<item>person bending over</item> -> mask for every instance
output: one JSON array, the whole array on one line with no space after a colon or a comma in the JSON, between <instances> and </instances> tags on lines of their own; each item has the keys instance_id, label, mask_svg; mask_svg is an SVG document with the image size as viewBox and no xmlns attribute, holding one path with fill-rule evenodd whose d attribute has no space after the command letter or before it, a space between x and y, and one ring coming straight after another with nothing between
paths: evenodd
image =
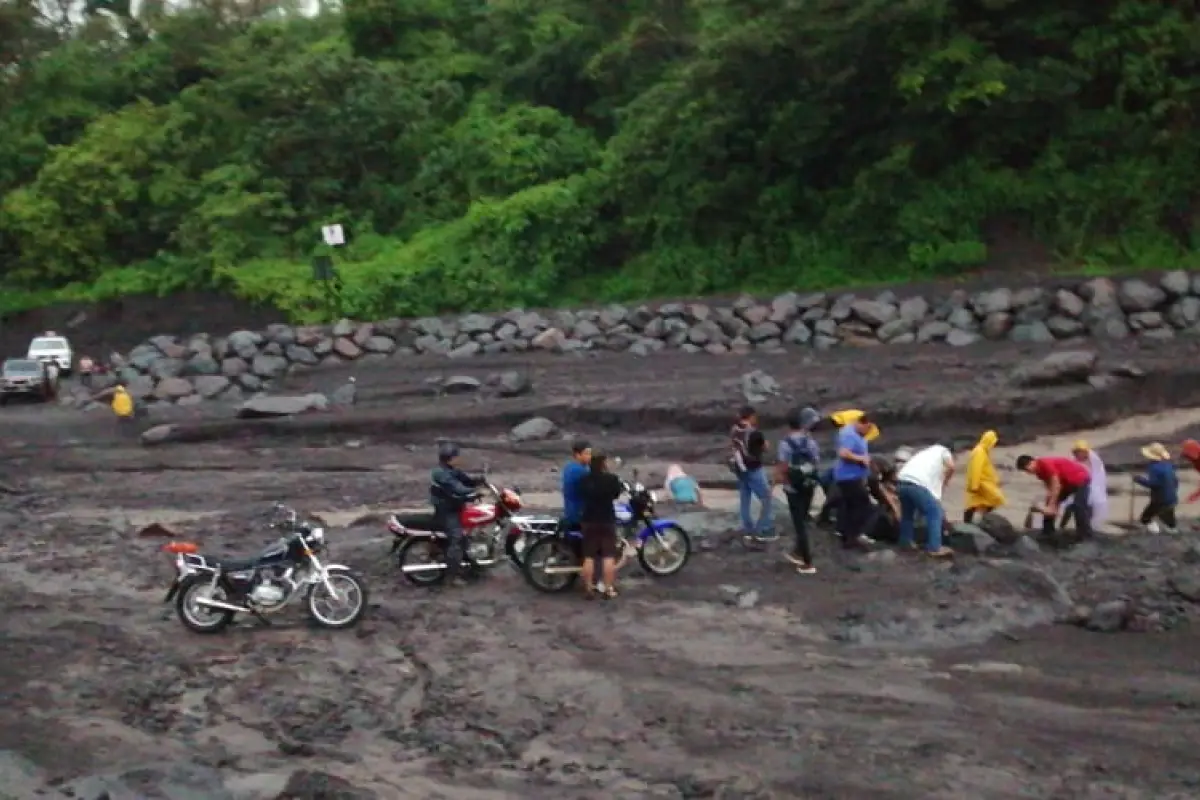
<instances>
[{"instance_id":1,"label":"person bending over","mask_svg":"<svg viewBox=\"0 0 1200 800\"><path fill-rule=\"evenodd\" d=\"M1150 498L1140 517L1140 522L1151 533L1159 533L1161 529L1158 523L1162 522L1169 533L1174 533L1176 528L1176 508L1179 497L1178 489L1179 485L1178 477L1169 452L1164 445L1156 442L1142 449L1142 454L1149 462L1145 476L1134 476L1134 482L1150 491Z\"/></svg>"},{"instance_id":2,"label":"person bending over","mask_svg":"<svg viewBox=\"0 0 1200 800\"><path fill-rule=\"evenodd\" d=\"M672 464L667 467L664 489L673 502L680 504L703 506L703 498L698 481L692 476L687 474L679 464Z\"/></svg>"},{"instance_id":3,"label":"person bending over","mask_svg":"<svg viewBox=\"0 0 1200 800\"><path fill-rule=\"evenodd\" d=\"M465 555L465 535L461 524L460 513L466 504L476 496L477 489L482 485L483 481L464 472L458 466L460 450L456 444L446 442L440 445L438 451L438 466L431 472L430 499L438 525L446 534L446 545L445 556L447 568L447 579L450 586L458 586L463 584L462 567Z\"/></svg>"},{"instance_id":4,"label":"person bending over","mask_svg":"<svg viewBox=\"0 0 1200 800\"><path fill-rule=\"evenodd\" d=\"M846 424L839 432L837 440L837 461L834 467L834 479L839 498L839 505L837 509L837 529L842 539L842 548L866 547L872 543L865 534L865 525L869 522L872 506L867 484L871 471L871 463L867 434L875 427L866 414L862 414L856 421Z\"/></svg>"},{"instance_id":5,"label":"person bending over","mask_svg":"<svg viewBox=\"0 0 1200 800\"><path fill-rule=\"evenodd\" d=\"M1042 457L1036 459L1029 455L1020 455L1016 462L1017 470L1031 474L1038 478L1046 488L1046 495L1040 510L1043 520L1043 536L1054 538L1057 517L1061 504L1069 497L1074 497L1076 529L1081 540L1092 537L1091 512L1089 501L1090 489L1090 471L1075 459L1053 456Z\"/></svg>"},{"instance_id":6,"label":"person bending over","mask_svg":"<svg viewBox=\"0 0 1200 800\"><path fill-rule=\"evenodd\" d=\"M817 573L813 563L811 545L808 534L809 515L815 492L819 482L820 449L811 432L821 419L820 413L810 407L789 413L788 419L788 432L778 445L776 472L776 481L783 487L795 533L795 546L786 558L797 567L798 573L805 575Z\"/></svg>"},{"instance_id":7,"label":"person bending over","mask_svg":"<svg viewBox=\"0 0 1200 800\"><path fill-rule=\"evenodd\" d=\"M589 473L588 466L592 457L591 444L585 440L579 439L573 442L571 448L571 457L564 466L561 472L561 489L563 505L563 515L559 525L561 532L579 529L581 523L583 500L581 492L581 482Z\"/></svg>"},{"instance_id":8,"label":"person bending over","mask_svg":"<svg viewBox=\"0 0 1200 800\"><path fill-rule=\"evenodd\" d=\"M898 495L898 472L912 456L912 451L905 446L896 451L893 461L889 462L886 458L879 456L872 458L872 469L867 486L874 503L871 520L867 527L867 536L877 542L898 542L901 510Z\"/></svg>"},{"instance_id":9,"label":"person bending over","mask_svg":"<svg viewBox=\"0 0 1200 800\"><path fill-rule=\"evenodd\" d=\"M947 558L953 556L953 550L942 545L942 532L945 515L942 503L945 488L953 477L955 465L951 450L944 445L938 444L917 451L898 473L898 493L902 509L899 542L901 547L915 548L915 516L919 513L926 523L926 554L935 558Z\"/></svg>"},{"instance_id":10,"label":"person bending over","mask_svg":"<svg viewBox=\"0 0 1200 800\"><path fill-rule=\"evenodd\" d=\"M596 453L591 456L589 473L581 482L580 489L582 500L581 525L582 535L582 554L581 575L585 596L592 597L595 592L596 561L600 562L604 596L608 598L616 597L617 522L614 504L623 491L619 477L607 471L607 458L602 454Z\"/></svg>"}]
</instances>

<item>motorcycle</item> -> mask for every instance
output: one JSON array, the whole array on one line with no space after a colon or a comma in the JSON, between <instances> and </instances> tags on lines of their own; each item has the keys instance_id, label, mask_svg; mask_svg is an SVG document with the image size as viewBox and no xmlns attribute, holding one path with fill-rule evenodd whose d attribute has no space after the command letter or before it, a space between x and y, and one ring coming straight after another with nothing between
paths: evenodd
<instances>
[{"instance_id":1,"label":"motorcycle","mask_svg":"<svg viewBox=\"0 0 1200 800\"><path fill-rule=\"evenodd\" d=\"M683 569L690 557L692 547L689 534L677 521L657 517L655 510L658 495L638 481L638 472L634 470L632 483L622 482L624 493L629 496L628 502L614 502L618 526L618 570L635 554L645 572L654 577L669 577ZM526 580L533 588L546 593L559 593L571 589L578 580L582 561L582 534L577 530L552 532L537 539L525 550L523 573Z\"/></svg>"},{"instance_id":2,"label":"motorcycle","mask_svg":"<svg viewBox=\"0 0 1200 800\"><path fill-rule=\"evenodd\" d=\"M512 488L499 488L484 479L483 493L491 496L493 502L467 504L460 512L459 518L466 540L464 557L470 570L477 571L492 567L506 559L515 569L520 569L528 542L558 528L558 519L549 516L517 515L523 506L519 490ZM412 514L392 514L387 521L387 527L394 537L391 549L405 578L414 585L431 586L445 580L447 565L445 559L446 536L433 512Z\"/></svg>"},{"instance_id":3,"label":"motorcycle","mask_svg":"<svg viewBox=\"0 0 1200 800\"><path fill-rule=\"evenodd\" d=\"M255 556L241 559L222 559L200 553L196 544L189 542L170 542L162 549L174 557L176 576L163 602L174 601L177 616L185 627L196 633L209 634L219 632L232 623L238 613L247 613L269 625L267 617L278 612L302 595L309 615L320 626L332 629L350 628L360 621L367 607L367 589L362 579L346 565L322 563L317 554L327 550L324 528L300 520L294 510L277 503L271 527L284 530L286 534Z\"/></svg>"}]
</instances>

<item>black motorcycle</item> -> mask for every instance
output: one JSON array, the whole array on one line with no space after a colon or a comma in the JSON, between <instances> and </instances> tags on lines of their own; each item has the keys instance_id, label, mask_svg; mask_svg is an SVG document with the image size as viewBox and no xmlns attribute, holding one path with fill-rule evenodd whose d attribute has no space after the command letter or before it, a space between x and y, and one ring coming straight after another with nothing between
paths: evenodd
<instances>
[{"instance_id":1,"label":"black motorcycle","mask_svg":"<svg viewBox=\"0 0 1200 800\"><path fill-rule=\"evenodd\" d=\"M296 598L303 596L310 617L320 626L334 629L349 628L361 620L367 605L367 590L364 581L344 564L324 564L317 555L326 549L325 530L309 522L299 521L296 511L278 504L272 526L287 531L282 538L253 557L240 559L224 559L199 553L196 545L188 542L173 542L162 548L175 556L176 578L163 602L174 601L177 615L184 626L196 633L216 633L229 625L238 613L247 613L265 622L267 617L285 608Z\"/></svg>"}]
</instances>

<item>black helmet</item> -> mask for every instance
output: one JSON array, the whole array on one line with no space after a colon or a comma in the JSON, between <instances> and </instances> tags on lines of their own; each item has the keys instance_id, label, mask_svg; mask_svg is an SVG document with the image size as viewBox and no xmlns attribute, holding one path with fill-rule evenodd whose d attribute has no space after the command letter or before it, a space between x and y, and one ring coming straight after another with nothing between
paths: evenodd
<instances>
[{"instance_id":1,"label":"black helmet","mask_svg":"<svg viewBox=\"0 0 1200 800\"><path fill-rule=\"evenodd\" d=\"M444 442L438 445L438 459L441 464L447 464L461 453L458 445L452 442Z\"/></svg>"}]
</instances>

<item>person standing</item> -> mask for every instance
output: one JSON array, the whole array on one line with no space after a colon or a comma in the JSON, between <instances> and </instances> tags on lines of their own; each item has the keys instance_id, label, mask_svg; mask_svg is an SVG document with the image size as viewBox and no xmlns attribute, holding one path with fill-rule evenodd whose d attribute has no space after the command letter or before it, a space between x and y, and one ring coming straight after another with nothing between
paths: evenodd
<instances>
[{"instance_id":1,"label":"person standing","mask_svg":"<svg viewBox=\"0 0 1200 800\"><path fill-rule=\"evenodd\" d=\"M1036 459L1029 455L1020 455L1016 462L1016 470L1036 476L1046 486L1046 496L1040 509L1043 520L1043 535L1049 538L1054 537L1057 517L1060 507L1067 498L1074 497L1076 528L1081 539L1089 539L1092 535L1090 500L1090 473L1086 466L1071 458L1049 456Z\"/></svg>"},{"instance_id":2,"label":"person standing","mask_svg":"<svg viewBox=\"0 0 1200 800\"><path fill-rule=\"evenodd\" d=\"M770 482L764 469L765 437L758 428L757 410L750 406L744 406L740 411L737 421L731 430L731 448L730 467L736 477L739 491L739 510L743 536L756 542L767 542L775 539L771 490ZM752 501L757 498L760 508L757 522L751 516Z\"/></svg>"},{"instance_id":3,"label":"person standing","mask_svg":"<svg viewBox=\"0 0 1200 800\"><path fill-rule=\"evenodd\" d=\"M955 466L953 456L949 448L939 443L916 452L897 474L898 492L901 509L899 544L905 548L915 548L915 517L919 512L926 524L926 554L935 558L946 558L953 556L953 550L942 545L942 531L945 515L942 500L945 489L954 474Z\"/></svg>"},{"instance_id":4,"label":"person standing","mask_svg":"<svg viewBox=\"0 0 1200 800\"><path fill-rule=\"evenodd\" d=\"M831 467L821 473L820 482L824 497L823 503L817 518L817 524L826 526L832 523L840 501L837 492L834 476L834 468ZM846 409L831 413L828 418L834 428L834 450L837 450L837 435L843 427L862 418L865 412L858 409ZM871 423L864 435L868 443L875 441L880 436L880 428Z\"/></svg>"},{"instance_id":5,"label":"person standing","mask_svg":"<svg viewBox=\"0 0 1200 800\"><path fill-rule=\"evenodd\" d=\"M1108 494L1106 468L1100 455L1083 440L1077 440L1073 446L1072 455L1074 459L1088 468L1090 473L1089 508L1091 515L1091 525L1093 530L1102 526L1107 517ZM1064 501L1060 529L1064 529L1075 514L1073 497Z\"/></svg>"},{"instance_id":6,"label":"person standing","mask_svg":"<svg viewBox=\"0 0 1200 800\"><path fill-rule=\"evenodd\" d=\"M785 557L796 566L799 574L807 575L816 574L808 532L809 516L816 488L819 484L820 449L811 432L821 419L820 413L810 407L789 413L788 420L788 434L779 442L776 469L776 481L783 487L795 533L794 549Z\"/></svg>"},{"instance_id":7,"label":"person standing","mask_svg":"<svg viewBox=\"0 0 1200 800\"><path fill-rule=\"evenodd\" d=\"M998 475L991 457L991 452L999 440L996 431L989 430L984 432L970 454L966 472L964 509L964 521L971 524L976 514L986 514L1004 505L1005 497L1000 488Z\"/></svg>"},{"instance_id":8,"label":"person standing","mask_svg":"<svg viewBox=\"0 0 1200 800\"><path fill-rule=\"evenodd\" d=\"M590 443L585 440L577 439L571 445L571 459L566 462L561 472L561 491L563 503L563 516L560 522L560 531L578 530L582 522L583 502L581 483L588 475L592 451Z\"/></svg>"},{"instance_id":9,"label":"person standing","mask_svg":"<svg viewBox=\"0 0 1200 800\"><path fill-rule=\"evenodd\" d=\"M613 598L617 596L615 585L618 532L614 503L622 494L622 485L619 477L607 470L607 459L603 454L593 453L590 458L589 471L580 484L582 503L581 519L582 551L581 577L585 596L594 597L596 564L599 560L603 593L606 598Z\"/></svg>"},{"instance_id":10,"label":"person standing","mask_svg":"<svg viewBox=\"0 0 1200 800\"><path fill-rule=\"evenodd\" d=\"M1145 476L1134 476L1134 482L1150 491L1150 498L1140 517L1140 521L1149 533L1157 533L1161 531L1159 520L1165 525L1168 533L1174 533L1176 529L1176 508L1179 497L1178 489L1179 485L1178 477L1169 452L1164 445L1156 442L1142 449L1142 454L1150 463Z\"/></svg>"},{"instance_id":11,"label":"person standing","mask_svg":"<svg viewBox=\"0 0 1200 800\"><path fill-rule=\"evenodd\" d=\"M837 442L836 461L833 475L834 487L839 499L837 510L837 530L841 537L843 548L865 547L871 544L864 530L872 512L872 503L867 487L867 482L871 474L871 460L867 435L875 426L864 412L854 421L843 426L838 433Z\"/></svg>"}]
</instances>

